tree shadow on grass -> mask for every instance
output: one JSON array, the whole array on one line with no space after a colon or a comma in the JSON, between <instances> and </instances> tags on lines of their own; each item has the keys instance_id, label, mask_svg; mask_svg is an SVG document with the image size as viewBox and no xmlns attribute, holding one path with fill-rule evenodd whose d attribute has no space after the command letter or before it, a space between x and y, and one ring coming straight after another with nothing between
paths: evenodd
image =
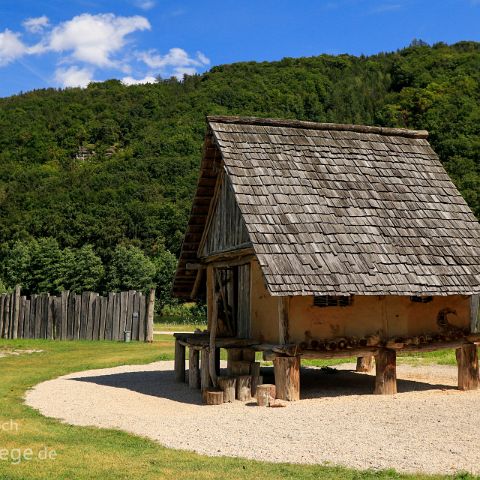
<instances>
[{"instance_id":1,"label":"tree shadow on grass","mask_svg":"<svg viewBox=\"0 0 480 480\"><path fill-rule=\"evenodd\" d=\"M199 390L190 388L187 383L175 382L174 371L139 371L89 377L77 377L70 380L92 383L105 386L130 390L141 394L168 399L173 401L195 405L202 405L202 399ZM369 395L373 393L375 381L374 375L357 373L352 370L338 370L334 369L324 370L306 367L301 369L301 399L308 399L354 395ZM398 379L397 384L399 393L414 391L443 390L455 390L456 386L410 380ZM274 383L273 367L262 367L261 372L263 383ZM222 370L221 375L227 375L226 370Z\"/></svg>"}]
</instances>

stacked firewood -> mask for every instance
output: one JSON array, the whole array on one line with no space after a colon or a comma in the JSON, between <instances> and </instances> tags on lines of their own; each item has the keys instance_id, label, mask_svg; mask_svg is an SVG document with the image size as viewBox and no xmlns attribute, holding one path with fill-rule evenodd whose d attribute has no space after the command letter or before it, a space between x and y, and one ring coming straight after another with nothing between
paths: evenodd
<instances>
[{"instance_id":1,"label":"stacked firewood","mask_svg":"<svg viewBox=\"0 0 480 480\"><path fill-rule=\"evenodd\" d=\"M374 347L401 348L405 346L411 346L458 341L464 339L472 341L472 336L468 328L463 329L447 323L444 327L440 327L438 332L428 333L415 336L400 336L384 338L378 333L361 337L341 337L326 339L316 339L311 337L309 332L305 332L305 340L299 344L300 350L313 350L326 352L359 349L365 347Z\"/></svg>"}]
</instances>

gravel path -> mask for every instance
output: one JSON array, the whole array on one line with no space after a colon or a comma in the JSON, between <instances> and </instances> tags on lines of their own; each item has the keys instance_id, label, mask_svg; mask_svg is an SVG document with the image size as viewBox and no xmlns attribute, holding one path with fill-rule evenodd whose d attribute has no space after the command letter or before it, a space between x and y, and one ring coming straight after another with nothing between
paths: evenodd
<instances>
[{"instance_id":1,"label":"gravel path","mask_svg":"<svg viewBox=\"0 0 480 480\"><path fill-rule=\"evenodd\" d=\"M370 375L351 372L352 365L342 365L337 373L328 373L312 368L302 369L302 393L304 400L290 404L285 408L261 408L239 402L217 406L201 406L199 392L173 381L173 362L157 362L149 365L119 367L72 374L39 384L26 394L26 403L47 416L60 419L71 424L120 429L150 438L168 447L194 451L202 454L234 456L268 461L312 464L329 463L361 469L380 469L393 468L401 472L453 473L461 470L480 475L480 392L461 392L455 389L457 368L444 366L420 367L398 366L399 394L392 396L371 396L374 378ZM268 380L272 370L264 369L264 377Z\"/></svg>"}]
</instances>

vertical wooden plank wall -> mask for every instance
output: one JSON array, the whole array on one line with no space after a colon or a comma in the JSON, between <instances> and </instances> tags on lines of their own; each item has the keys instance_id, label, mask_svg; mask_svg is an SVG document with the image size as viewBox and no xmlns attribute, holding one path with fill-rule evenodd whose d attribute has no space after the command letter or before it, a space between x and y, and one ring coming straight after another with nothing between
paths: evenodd
<instances>
[{"instance_id":1,"label":"vertical wooden plank wall","mask_svg":"<svg viewBox=\"0 0 480 480\"><path fill-rule=\"evenodd\" d=\"M106 340L123 341L125 331L130 331L131 340L153 341L153 333L154 289L147 295L132 290L127 292L111 292L105 297L93 292L85 292L81 294L65 291L56 297L47 293L33 294L29 298L21 295L20 287L16 287L14 292L0 295L0 338L11 339L20 338L70 340Z\"/></svg>"}]
</instances>

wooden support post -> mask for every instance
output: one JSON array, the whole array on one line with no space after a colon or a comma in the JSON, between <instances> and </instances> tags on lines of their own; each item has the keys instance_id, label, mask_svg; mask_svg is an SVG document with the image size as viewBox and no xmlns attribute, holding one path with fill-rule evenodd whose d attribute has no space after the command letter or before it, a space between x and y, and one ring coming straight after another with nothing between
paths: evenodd
<instances>
[{"instance_id":1,"label":"wooden support post","mask_svg":"<svg viewBox=\"0 0 480 480\"><path fill-rule=\"evenodd\" d=\"M211 382L209 370L209 352L208 348L202 348L200 355L200 365L201 387L202 392L207 389L211 386Z\"/></svg>"},{"instance_id":2,"label":"wooden support post","mask_svg":"<svg viewBox=\"0 0 480 480\"><path fill-rule=\"evenodd\" d=\"M200 382L199 359L199 351L191 347L189 349L189 388L200 388Z\"/></svg>"},{"instance_id":3,"label":"wooden support post","mask_svg":"<svg viewBox=\"0 0 480 480\"><path fill-rule=\"evenodd\" d=\"M236 382L236 396L238 400L243 401L247 401L251 399L251 375L243 375L237 377Z\"/></svg>"},{"instance_id":4,"label":"wooden support post","mask_svg":"<svg viewBox=\"0 0 480 480\"><path fill-rule=\"evenodd\" d=\"M277 398L289 401L295 401L300 399L300 356L298 355L293 357L277 357L273 360L276 391Z\"/></svg>"},{"instance_id":5,"label":"wooden support post","mask_svg":"<svg viewBox=\"0 0 480 480\"><path fill-rule=\"evenodd\" d=\"M155 293L155 289L150 289L148 300L146 318L146 335L145 342L153 342L154 320L154 315Z\"/></svg>"},{"instance_id":6,"label":"wooden support post","mask_svg":"<svg viewBox=\"0 0 480 480\"><path fill-rule=\"evenodd\" d=\"M461 390L474 390L479 388L479 368L477 348L475 344L467 344L456 350L456 356L458 368L458 388Z\"/></svg>"},{"instance_id":7,"label":"wooden support post","mask_svg":"<svg viewBox=\"0 0 480 480\"><path fill-rule=\"evenodd\" d=\"M247 349L242 349L242 360L251 362L255 362L255 350L249 348Z\"/></svg>"},{"instance_id":8,"label":"wooden support post","mask_svg":"<svg viewBox=\"0 0 480 480\"><path fill-rule=\"evenodd\" d=\"M227 349L227 370L229 375L232 375L232 371L231 369L232 363L238 361L242 360L242 349L238 348L231 348Z\"/></svg>"},{"instance_id":9,"label":"wooden support post","mask_svg":"<svg viewBox=\"0 0 480 480\"><path fill-rule=\"evenodd\" d=\"M289 343L289 320L288 316L289 306L289 297L278 297L278 309L279 331L279 344L282 345Z\"/></svg>"},{"instance_id":10,"label":"wooden support post","mask_svg":"<svg viewBox=\"0 0 480 480\"><path fill-rule=\"evenodd\" d=\"M250 373L252 378L251 383L251 391L252 397L256 397L256 390L258 385L263 383L263 377L260 376L260 362L252 362L250 368Z\"/></svg>"},{"instance_id":11,"label":"wooden support post","mask_svg":"<svg viewBox=\"0 0 480 480\"><path fill-rule=\"evenodd\" d=\"M221 358L220 353L220 348L216 348L215 351L215 367L216 375L219 376L220 376L220 370L221 372L220 365Z\"/></svg>"},{"instance_id":12,"label":"wooden support post","mask_svg":"<svg viewBox=\"0 0 480 480\"><path fill-rule=\"evenodd\" d=\"M220 376L218 379L218 387L222 390L224 394L223 399L224 403L234 402L236 395L236 377Z\"/></svg>"},{"instance_id":13,"label":"wooden support post","mask_svg":"<svg viewBox=\"0 0 480 480\"><path fill-rule=\"evenodd\" d=\"M256 395L258 406L270 406L276 397L276 389L275 385L271 384L262 384L257 386L257 390Z\"/></svg>"},{"instance_id":14,"label":"wooden support post","mask_svg":"<svg viewBox=\"0 0 480 480\"><path fill-rule=\"evenodd\" d=\"M179 382L185 382L185 346L181 344L177 339L175 342L175 360L174 364L175 376L175 380Z\"/></svg>"},{"instance_id":15,"label":"wooden support post","mask_svg":"<svg viewBox=\"0 0 480 480\"><path fill-rule=\"evenodd\" d=\"M375 356L376 369L375 394L397 394L396 366L396 351L391 349L381 348Z\"/></svg>"},{"instance_id":16,"label":"wooden support post","mask_svg":"<svg viewBox=\"0 0 480 480\"><path fill-rule=\"evenodd\" d=\"M365 356L363 357L357 357L356 372L367 373L371 372L373 368L373 363L374 357L372 356Z\"/></svg>"},{"instance_id":17,"label":"wooden support post","mask_svg":"<svg viewBox=\"0 0 480 480\"><path fill-rule=\"evenodd\" d=\"M247 361L236 361L231 363L230 370L230 374L234 376L245 375L250 375L251 363Z\"/></svg>"},{"instance_id":18,"label":"wooden support post","mask_svg":"<svg viewBox=\"0 0 480 480\"><path fill-rule=\"evenodd\" d=\"M216 337L218 326L218 308L219 292L215 289L213 296L212 315L210 325L210 333L209 344L210 348L209 357L209 371L211 379L212 384L215 388L217 385L216 354Z\"/></svg>"}]
</instances>

